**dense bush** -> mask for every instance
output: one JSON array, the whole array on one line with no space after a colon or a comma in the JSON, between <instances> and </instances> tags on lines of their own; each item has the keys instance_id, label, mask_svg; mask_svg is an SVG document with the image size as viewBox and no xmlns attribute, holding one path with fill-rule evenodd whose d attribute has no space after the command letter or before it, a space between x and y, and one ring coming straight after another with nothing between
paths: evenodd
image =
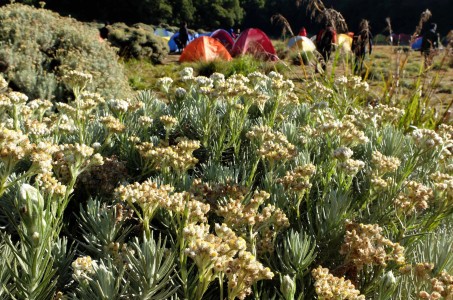
<instances>
[{"instance_id":1,"label":"dense bush","mask_svg":"<svg viewBox=\"0 0 453 300\"><path fill-rule=\"evenodd\" d=\"M87 97L82 84L89 74L74 72L62 79L73 83L75 101L58 104L58 112L51 112L51 103L39 100L28 102L22 94L5 90L6 82L0 77L0 226L0 299L229 299L284 299L363 300L416 299L451 299L453 266L452 237L453 203L453 155L451 151L453 126L440 123L436 131L422 127L436 123L433 107L421 97L416 85L413 99L394 102L405 110L387 104L391 98L384 94L377 106L366 105L370 96L369 85L359 77L341 76L327 80L312 78L295 83L275 72L226 75L215 73L209 77L195 76L193 68L184 68L175 79L164 77L157 81L158 91L141 91L132 99L104 101ZM247 56L241 58L243 70L254 66Z\"/></svg>"},{"instance_id":2,"label":"dense bush","mask_svg":"<svg viewBox=\"0 0 453 300\"><path fill-rule=\"evenodd\" d=\"M168 45L166 40L153 34L153 27L145 24L135 24L134 26L130 27L123 23L114 23L110 28L108 39L110 43L120 49L119 53L122 57L129 58L149 59L154 63L161 63L169 51Z\"/></svg>"},{"instance_id":3,"label":"dense bush","mask_svg":"<svg viewBox=\"0 0 453 300\"><path fill-rule=\"evenodd\" d=\"M65 86L57 79L69 69L77 69L89 72L93 75L93 80L88 88L95 89L104 96L126 96L130 91L122 67L118 62L116 53L108 44L100 41L98 31L72 19L60 16L47 10L34 8L18 4L12 4L0 8L0 61L1 69L11 88L22 92L33 98L62 99L68 94Z\"/></svg>"}]
</instances>

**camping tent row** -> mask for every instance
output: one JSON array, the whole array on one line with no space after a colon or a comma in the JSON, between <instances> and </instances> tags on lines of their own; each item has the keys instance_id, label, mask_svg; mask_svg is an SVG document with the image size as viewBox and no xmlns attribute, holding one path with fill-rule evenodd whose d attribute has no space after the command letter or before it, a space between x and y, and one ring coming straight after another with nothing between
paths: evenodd
<instances>
[{"instance_id":1,"label":"camping tent row","mask_svg":"<svg viewBox=\"0 0 453 300\"><path fill-rule=\"evenodd\" d=\"M238 38L235 41L226 30L220 29L215 31L209 36L202 36L191 40L182 53L179 60L182 62L187 61L211 61L217 59L230 60L234 57L246 54L249 54L261 59L275 60L277 59L276 52L270 40L264 32L255 28L249 28L242 32Z\"/></svg>"},{"instance_id":2,"label":"camping tent row","mask_svg":"<svg viewBox=\"0 0 453 300\"><path fill-rule=\"evenodd\" d=\"M311 39L307 37L303 36L293 36L288 42L287 47L291 50L296 50L303 52L312 52L316 50L315 44L316 36L313 36ZM339 34L337 38L337 44L341 47L342 51L347 52L351 52L352 41L352 37L347 34Z\"/></svg>"}]
</instances>

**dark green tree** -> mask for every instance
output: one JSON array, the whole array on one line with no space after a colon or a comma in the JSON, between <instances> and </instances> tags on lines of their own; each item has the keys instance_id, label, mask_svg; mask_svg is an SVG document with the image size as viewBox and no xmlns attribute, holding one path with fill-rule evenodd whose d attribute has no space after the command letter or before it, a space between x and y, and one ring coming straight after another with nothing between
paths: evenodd
<instances>
[{"instance_id":1,"label":"dark green tree","mask_svg":"<svg viewBox=\"0 0 453 300\"><path fill-rule=\"evenodd\" d=\"M156 24L161 23L166 23L172 20L173 12L173 5L167 0L142 0L138 1L139 5L137 11L142 16L143 20L147 23L152 23Z\"/></svg>"},{"instance_id":2,"label":"dark green tree","mask_svg":"<svg viewBox=\"0 0 453 300\"><path fill-rule=\"evenodd\" d=\"M196 28L215 29L221 27L226 28L231 27L241 22L243 17L244 12L240 5L239 0L194 0L193 2L196 10L194 19L195 23L191 26Z\"/></svg>"},{"instance_id":3,"label":"dark green tree","mask_svg":"<svg viewBox=\"0 0 453 300\"><path fill-rule=\"evenodd\" d=\"M182 21L185 21L190 23L194 20L195 8L192 0L174 0L173 3L173 10L175 19L170 23L178 24Z\"/></svg>"}]
</instances>

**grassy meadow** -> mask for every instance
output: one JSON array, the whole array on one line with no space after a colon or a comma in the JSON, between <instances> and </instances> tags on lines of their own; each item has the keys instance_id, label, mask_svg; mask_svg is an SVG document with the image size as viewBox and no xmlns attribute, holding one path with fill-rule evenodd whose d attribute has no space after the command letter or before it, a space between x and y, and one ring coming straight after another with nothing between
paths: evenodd
<instances>
[{"instance_id":1,"label":"grassy meadow","mask_svg":"<svg viewBox=\"0 0 453 300\"><path fill-rule=\"evenodd\" d=\"M420 51L409 50L409 46L386 46L378 45L373 48L371 56L367 55L362 74L370 85L372 94L377 98L381 98L385 92L390 77L394 76L401 68L399 97L408 98L418 84L418 80L423 77L424 86L430 86L430 101L433 106L447 107L453 99L453 72L451 56L446 55L447 49L441 50L435 57L431 70L427 72L422 70L423 64L423 58ZM131 86L136 89L155 89L157 80L163 76L174 77L184 66L191 66L201 75L215 72L240 73L246 73L251 70L260 70L268 72L273 70L279 72L296 83L315 78L321 78L320 74L315 73L316 59L312 59L309 64L303 67L299 63L300 59L296 51L289 51L286 47L286 43L280 40L272 40L282 59L278 62L272 62L256 61L252 59L240 61L246 66L241 68L240 63L236 62L228 63L187 63L179 64L179 54L170 54L163 61L161 65L155 65L143 60L130 60L123 63ZM343 53L338 53L338 57L334 68L332 65L335 58L331 58L328 72L332 72L330 76L351 75L351 58Z\"/></svg>"},{"instance_id":2,"label":"grassy meadow","mask_svg":"<svg viewBox=\"0 0 453 300\"><path fill-rule=\"evenodd\" d=\"M13 73L1 71L0 85L0 299L176 299L200 300L205 299L299 299L453 299L453 128L451 117L453 69L450 48L438 54L431 69L424 70L420 53L389 46L376 46L372 55L366 59L363 77L351 74L351 58L335 52L325 74L315 73L316 60L309 56L307 65L301 65L299 54L287 52L283 41L274 41L281 61L265 62L246 56L227 62L177 63L179 55L169 55L156 65L144 58L121 59L115 75L124 69L128 85L125 97L100 92L104 81L99 62L90 73L81 66L71 70L72 61L48 81L67 89L67 98L37 98L12 89ZM91 35L82 40L104 49L106 43Z\"/></svg>"}]
</instances>

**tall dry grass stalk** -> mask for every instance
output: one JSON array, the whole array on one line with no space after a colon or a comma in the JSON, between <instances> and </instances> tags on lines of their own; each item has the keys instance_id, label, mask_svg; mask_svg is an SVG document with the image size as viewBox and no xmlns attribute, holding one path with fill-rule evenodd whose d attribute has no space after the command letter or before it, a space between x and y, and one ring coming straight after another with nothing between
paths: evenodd
<instances>
[{"instance_id":1,"label":"tall dry grass stalk","mask_svg":"<svg viewBox=\"0 0 453 300\"><path fill-rule=\"evenodd\" d=\"M424 23L425 23L431 18L432 14L430 10L428 9L426 9L421 15L417 26L416 27L414 34L411 36L411 40L410 43L412 44L415 40L420 34L423 28Z\"/></svg>"},{"instance_id":2,"label":"tall dry grass stalk","mask_svg":"<svg viewBox=\"0 0 453 300\"><path fill-rule=\"evenodd\" d=\"M347 32L348 30L347 24L345 19L341 13L332 8L326 8L324 4L321 0L304 0L307 4L307 11L312 19L314 19L319 23L323 24L327 24L331 26L338 32Z\"/></svg>"},{"instance_id":3,"label":"tall dry grass stalk","mask_svg":"<svg viewBox=\"0 0 453 300\"><path fill-rule=\"evenodd\" d=\"M304 0L307 4L307 12L310 14L310 18L314 19L319 14L323 12L326 8L322 1L320 0Z\"/></svg>"},{"instance_id":4,"label":"tall dry grass stalk","mask_svg":"<svg viewBox=\"0 0 453 300\"><path fill-rule=\"evenodd\" d=\"M441 63L442 66L445 61L449 67L453 67L453 30L450 30L448 34L447 35L447 41L448 43L443 57ZM442 122L446 122L444 123L450 122L453 117L452 114L453 113L449 110L452 108L453 104L453 98L447 105L441 119L439 120L437 125L441 123ZM446 62L447 58L448 57L450 61ZM441 70L441 68L438 69Z\"/></svg>"},{"instance_id":5,"label":"tall dry grass stalk","mask_svg":"<svg viewBox=\"0 0 453 300\"><path fill-rule=\"evenodd\" d=\"M292 35L290 36L294 36L294 34L288 21L283 15L279 14L276 14L272 16L270 20L273 25L280 25L282 26L282 30L281 34L284 35L288 32Z\"/></svg>"},{"instance_id":6,"label":"tall dry grass stalk","mask_svg":"<svg viewBox=\"0 0 453 300\"><path fill-rule=\"evenodd\" d=\"M387 26L384 30L384 31L388 31L390 36L391 34L392 36L393 32L391 22L391 21L390 17L388 17L385 19Z\"/></svg>"},{"instance_id":7,"label":"tall dry grass stalk","mask_svg":"<svg viewBox=\"0 0 453 300\"><path fill-rule=\"evenodd\" d=\"M453 30L450 30L447 36L448 45L451 47L453 47Z\"/></svg>"},{"instance_id":8,"label":"tall dry grass stalk","mask_svg":"<svg viewBox=\"0 0 453 300\"><path fill-rule=\"evenodd\" d=\"M366 33L371 34L370 29L369 21L365 19L362 19L359 25L360 33Z\"/></svg>"},{"instance_id":9,"label":"tall dry grass stalk","mask_svg":"<svg viewBox=\"0 0 453 300\"><path fill-rule=\"evenodd\" d=\"M276 14L271 17L271 23L276 25L280 25L282 26L282 30L281 34L284 36L285 35L287 31L292 35L290 36L295 36L288 21L283 15L279 14ZM304 74L305 78L307 78L307 74L303 60L300 52L299 50L298 55L299 61L302 67Z\"/></svg>"}]
</instances>

